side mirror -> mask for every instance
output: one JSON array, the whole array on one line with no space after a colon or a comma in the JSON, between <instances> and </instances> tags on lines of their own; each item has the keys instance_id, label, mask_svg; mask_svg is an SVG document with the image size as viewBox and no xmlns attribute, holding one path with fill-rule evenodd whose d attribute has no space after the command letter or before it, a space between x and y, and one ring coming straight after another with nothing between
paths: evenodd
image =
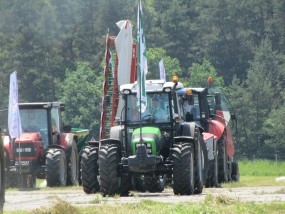
<instances>
[{"instance_id":1,"label":"side mirror","mask_svg":"<svg viewBox=\"0 0 285 214\"><path fill-rule=\"evenodd\" d=\"M216 92L218 93L215 93L215 102L216 106L220 106L221 104L221 97L220 93Z\"/></svg>"}]
</instances>

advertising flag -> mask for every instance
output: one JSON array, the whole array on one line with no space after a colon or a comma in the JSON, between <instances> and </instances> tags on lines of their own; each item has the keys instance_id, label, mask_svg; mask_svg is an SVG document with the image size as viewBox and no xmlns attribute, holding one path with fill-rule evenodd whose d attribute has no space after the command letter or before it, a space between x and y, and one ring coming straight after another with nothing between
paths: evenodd
<instances>
[{"instance_id":1,"label":"advertising flag","mask_svg":"<svg viewBox=\"0 0 285 214\"><path fill-rule=\"evenodd\" d=\"M159 63L160 77L161 80L165 80L163 81L166 82L165 69L163 61L163 58Z\"/></svg>"},{"instance_id":2,"label":"advertising flag","mask_svg":"<svg viewBox=\"0 0 285 214\"><path fill-rule=\"evenodd\" d=\"M137 83L138 87L137 94L137 104L141 110L141 113L145 111L147 105L147 101L145 85L146 76L148 68L147 65L146 48L144 32L144 23L142 9L141 0L139 0L138 10L137 19L137 45L138 49L137 54L137 64L138 62L137 69Z\"/></svg>"},{"instance_id":3,"label":"advertising flag","mask_svg":"<svg viewBox=\"0 0 285 214\"><path fill-rule=\"evenodd\" d=\"M17 74L15 70L10 76L10 84L9 99L8 118L8 127L11 138L15 138L21 135L22 131L20 115L18 103L18 91Z\"/></svg>"}]
</instances>

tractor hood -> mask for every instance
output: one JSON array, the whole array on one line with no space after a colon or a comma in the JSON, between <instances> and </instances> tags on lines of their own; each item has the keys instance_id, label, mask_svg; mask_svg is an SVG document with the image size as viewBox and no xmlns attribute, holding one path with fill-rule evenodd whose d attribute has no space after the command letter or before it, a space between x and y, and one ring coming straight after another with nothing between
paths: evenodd
<instances>
[{"instance_id":1,"label":"tractor hood","mask_svg":"<svg viewBox=\"0 0 285 214\"><path fill-rule=\"evenodd\" d=\"M161 147L161 133L159 128L155 127L141 127L143 128L139 128L135 129L132 135L132 151L135 156L136 152L138 143L139 145L140 143L140 139L142 135L142 138L143 144L145 144L147 150L147 154L149 154L158 155L160 151Z\"/></svg>"},{"instance_id":2,"label":"tractor hood","mask_svg":"<svg viewBox=\"0 0 285 214\"><path fill-rule=\"evenodd\" d=\"M41 141L41 138L40 133L23 133L22 135L16 138L15 142L30 142Z\"/></svg>"}]
</instances>

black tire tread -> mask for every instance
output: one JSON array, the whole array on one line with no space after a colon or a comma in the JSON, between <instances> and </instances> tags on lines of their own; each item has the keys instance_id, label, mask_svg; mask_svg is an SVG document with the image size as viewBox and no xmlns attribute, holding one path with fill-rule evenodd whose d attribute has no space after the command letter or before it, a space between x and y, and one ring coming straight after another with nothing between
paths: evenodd
<instances>
[{"instance_id":1,"label":"black tire tread","mask_svg":"<svg viewBox=\"0 0 285 214\"><path fill-rule=\"evenodd\" d=\"M194 183L195 179L193 179L193 184L190 183L191 176L190 178L189 174L189 170L191 158L190 158L192 153L193 156L193 147L188 143L181 143L173 146L173 151L172 155L173 159L173 190L175 195L189 195L193 194L194 190ZM194 176L194 172L192 172L193 177ZM194 162L194 157L193 160Z\"/></svg>"},{"instance_id":2,"label":"black tire tread","mask_svg":"<svg viewBox=\"0 0 285 214\"><path fill-rule=\"evenodd\" d=\"M99 191L99 183L97 179L98 173L98 169L99 167L97 162L98 160L98 148L87 146L83 149L83 151L81 157L81 172L82 184L84 192L87 194L95 193Z\"/></svg>"}]
</instances>

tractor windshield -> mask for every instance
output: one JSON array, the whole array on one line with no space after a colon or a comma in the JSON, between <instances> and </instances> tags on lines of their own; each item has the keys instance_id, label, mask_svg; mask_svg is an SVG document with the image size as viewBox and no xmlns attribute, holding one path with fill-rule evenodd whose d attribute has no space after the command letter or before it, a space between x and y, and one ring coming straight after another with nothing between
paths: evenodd
<instances>
[{"instance_id":1,"label":"tractor windshield","mask_svg":"<svg viewBox=\"0 0 285 214\"><path fill-rule=\"evenodd\" d=\"M47 131L47 124L48 126L47 119L47 111L44 109L20 109L21 124L22 126L23 132L34 132Z\"/></svg>"},{"instance_id":2,"label":"tractor windshield","mask_svg":"<svg viewBox=\"0 0 285 214\"><path fill-rule=\"evenodd\" d=\"M147 93L147 106L145 111L141 113L141 117L142 123L169 123L170 121L169 97L167 93ZM126 117L127 123L139 123L140 121L139 107L137 104L137 98L135 94L133 94L128 96L127 100L127 104L126 108L127 112Z\"/></svg>"}]
</instances>

